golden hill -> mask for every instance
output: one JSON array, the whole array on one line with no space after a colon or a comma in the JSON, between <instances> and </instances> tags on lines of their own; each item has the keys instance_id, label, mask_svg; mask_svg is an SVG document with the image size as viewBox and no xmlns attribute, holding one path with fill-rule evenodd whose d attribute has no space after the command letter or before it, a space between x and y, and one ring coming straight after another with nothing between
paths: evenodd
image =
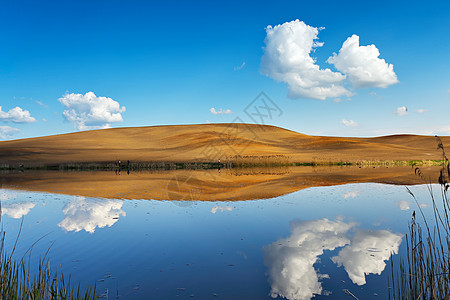
<instances>
[{"instance_id":1,"label":"golden hill","mask_svg":"<svg viewBox=\"0 0 450 300\"><path fill-rule=\"evenodd\" d=\"M396 160L401 161L441 159L441 152L437 150L437 144L435 138L431 136L407 135L398 135L370 138L355 138L310 136L274 126L246 124L226 124L181 125L121 128L87 131L66 134L0 142L0 163L19 164L56 164L61 163L112 162L117 160L137 162L185 162L204 161L215 162L219 158L224 160L228 157L239 155L244 156L264 156L283 155L293 162L303 163L318 162L337 162L341 161L352 162L365 160L374 161ZM450 137L442 137L443 145L450 145Z\"/></svg>"}]
</instances>

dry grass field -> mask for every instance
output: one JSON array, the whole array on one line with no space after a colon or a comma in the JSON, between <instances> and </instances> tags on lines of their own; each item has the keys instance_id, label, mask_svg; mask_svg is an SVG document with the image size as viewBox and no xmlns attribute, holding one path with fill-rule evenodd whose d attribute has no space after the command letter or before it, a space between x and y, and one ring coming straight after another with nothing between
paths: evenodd
<instances>
[{"instance_id":1,"label":"dry grass field","mask_svg":"<svg viewBox=\"0 0 450 300\"><path fill-rule=\"evenodd\" d=\"M441 153L436 150L436 142L434 136L404 135L397 135L372 138L357 138L310 136L274 126L262 125L238 124L224 124L180 125L106 129L0 142L0 164L10 164L39 165L69 163L98 163L113 162L117 160L137 162L189 162L200 161L207 162L224 161L228 158L236 156L269 157L282 156L290 162L307 163L315 162L320 163L332 162L383 161L389 160L400 161L425 160L441 160ZM442 137L444 145L450 144L450 137Z\"/></svg>"}]
</instances>

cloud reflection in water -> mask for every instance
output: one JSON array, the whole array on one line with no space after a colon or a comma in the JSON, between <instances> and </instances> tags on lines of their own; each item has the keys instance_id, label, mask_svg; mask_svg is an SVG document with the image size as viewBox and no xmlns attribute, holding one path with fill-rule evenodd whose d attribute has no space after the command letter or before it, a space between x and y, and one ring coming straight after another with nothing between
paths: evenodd
<instances>
[{"instance_id":1,"label":"cloud reflection in water","mask_svg":"<svg viewBox=\"0 0 450 300\"><path fill-rule=\"evenodd\" d=\"M270 296L274 298L280 296L288 299L303 300L311 299L315 295L324 293L322 286L321 279L330 277L326 274L321 274L313 267L325 250L334 250L343 246L338 255L332 258L333 262L344 267L352 281L359 285L365 284L365 274L381 274L386 265L385 260L389 259L391 252L397 253L402 236L385 230L366 231L357 229L353 238L349 238L349 232L356 227L356 223L339 220L333 221L326 219L320 219L311 221L291 222L291 228L292 234L287 238L281 239L264 247L264 262L268 268L269 282L271 286Z\"/></svg>"},{"instance_id":2,"label":"cloud reflection in water","mask_svg":"<svg viewBox=\"0 0 450 300\"><path fill-rule=\"evenodd\" d=\"M219 211L221 212L228 211L232 211L233 209L233 207L229 206L217 206L217 205L213 207L210 212L214 214Z\"/></svg>"},{"instance_id":3,"label":"cloud reflection in water","mask_svg":"<svg viewBox=\"0 0 450 300\"><path fill-rule=\"evenodd\" d=\"M77 196L64 206L63 213L67 216L57 225L67 231L73 231L77 232L84 230L89 233L93 233L97 227L102 228L107 226L109 227L118 221L120 216L124 216L127 214L121 209L124 201L107 199L103 200L86 198Z\"/></svg>"},{"instance_id":4,"label":"cloud reflection in water","mask_svg":"<svg viewBox=\"0 0 450 300\"><path fill-rule=\"evenodd\" d=\"M386 230L356 230L356 231L351 244L345 247L339 252L338 256L333 257L332 260L340 266L344 266L347 273L352 282L358 285L366 284L365 275L372 274L376 274L380 275L386 266L385 260L389 260L391 253L397 254L402 239L402 235L393 233Z\"/></svg>"},{"instance_id":5,"label":"cloud reflection in water","mask_svg":"<svg viewBox=\"0 0 450 300\"><path fill-rule=\"evenodd\" d=\"M290 237L279 240L265 247L264 250L265 263L269 270L269 280L271 287L271 296L275 298L279 296L289 299L310 299L316 294L322 294L322 285L319 280L325 276L317 273L313 265L317 262L319 256L323 254L324 250L333 250L338 247L342 247L351 242L344 236L356 223L346 223L342 221L331 221L327 219L321 219L313 221L291 222L291 229L292 233Z\"/></svg>"},{"instance_id":6,"label":"cloud reflection in water","mask_svg":"<svg viewBox=\"0 0 450 300\"><path fill-rule=\"evenodd\" d=\"M21 202L17 203L5 204L1 206L2 214L2 215L5 214L12 218L17 219L19 219L28 214L32 208L36 205L35 203L27 202Z\"/></svg>"}]
</instances>

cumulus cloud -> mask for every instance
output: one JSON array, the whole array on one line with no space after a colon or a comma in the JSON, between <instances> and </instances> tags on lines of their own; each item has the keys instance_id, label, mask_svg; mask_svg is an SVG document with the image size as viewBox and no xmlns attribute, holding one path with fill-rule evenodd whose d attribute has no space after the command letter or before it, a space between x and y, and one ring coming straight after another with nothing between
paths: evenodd
<instances>
[{"instance_id":1,"label":"cumulus cloud","mask_svg":"<svg viewBox=\"0 0 450 300\"><path fill-rule=\"evenodd\" d=\"M34 207L35 207L35 203L27 202L23 202L21 203L16 203L6 204L2 205L1 209L2 211L2 215L5 214L12 218L17 219L19 219L28 214L30 210Z\"/></svg>"},{"instance_id":2,"label":"cumulus cloud","mask_svg":"<svg viewBox=\"0 0 450 300\"><path fill-rule=\"evenodd\" d=\"M345 247L339 252L338 256L333 257L332 260L340 266L344 266L347 273L352 282L358 285L366 284L365 275L372 274L376 274L380 275L386 266L386 260L389 260L391 253L397 254L402 238L402 234L395 234L386 230L378 230L374 231L368 230L357 230L351 244Z\"/></svg>"},{"instance_id":3,"label":"cumulus cloud","mask_svg":"<svg viewBox=\"0 0 450 300\"><path fill-rule=\"evenodd\" d=\"M420 114L422 114L428 110L422 109L417 109L416 111Z\"/></svg>"},{"instance_id":4,"label":"cumulus cloud","mask_svg":"<svg viewBox=\"0 0 450 300\"><path fill-rule=\"evenodd\" d=\"M392 64L388 64L385 60L379 58L380 53L376 45L360 46L359 41L359 36L354 34L344 42L338 54L334 53L327 61L328 63L332 64L340 71L347 75L349 80L355 88L359 88L378 87L385 88L390 85L398 83L397 75L394 72Z\"/></svg>"},{"instance_id":5,"label":"cumulus cloud","mask_svg":"<svg viewBox=\"0 0 450 300\"><path fill-rule=\"evenodd\" d=\"M410 208L410 202L403 200L399 201L397 201L396 204L400 209L401 210L406 211L404 210L409 210Z\"/></svg>"},{"instance_id":6,"label":"cumulus cloud","mask_svg":"<svg viewBox=\"0 0 450 300\"><path fill-rule=\"evenodd\" d=\"M57 100L66 108L63 113L66 120L74 124L75 128L79 130L109 128L111 123L118 122L122 122L123 120L121 113L125 112L126 109L123 105L122 108L119 103L110 98L96 96L92 91L85 94L67 94Z\"/></svg>"},{"instance_id":7,"label":"cumulus cloud","mask_svg":"<svg viewBox=\"0 0 450 300\"><path fill-rule=\"evenodd\" d=\"M394 113L399 116L404 116L408 114L408 110L406 106L400 106L402 107L398 107L395 111Z\"/></svg>"},{"instance_id":8,"label":"cumulus cloud","mask_svg":"<svg viewBox=\"0 0 450 300\"><path fill-rule=\"evenodd\" d=\"M211 213L215 214L218 211L222 212L227 211L232 211L233 209L233 207L229 206L215 206L211 209Z\"/></svg>"},{"instance_id":9,"label":"cumulus cloud","mask_svg":"<svg viewBox=\"0 0 450 300\"><path fill-rule=\"evenodd\" d=\"M309 300L316 294L322 294L323 291L320 279L329 277L325 274L318 274L313 265L317 262L319 256L323 254L324 250L333 250L338 247L342 247L351 242L344 236L356 223L346 223L342 221L331 221L327 219L321 219L319 220L298 222L291 223L291 228L292 234L287 238L279 240L265 247L264 248L264 263L268 268L269 280L271 287L271 297L275 298L279 296L289 299L305 300Z\"/></svg>"},{"instance_id":10,"label":"cumulus cloud","mask_svg":"<svg viewBox=\"0 0 450 300\"><path fill-rule=\"evenodd\" d=\"M344 88L343 83L346 76L338 72L334 72L329 69L320 69L314 58L310 55L317 48L324 44L317 41L320 28L316 28L305 24L303 21L295 20L296 21L287 22L280 25L266 27L266 34L264 52L261 63L261 73L277 81L284 82L288 85L290 98L308 98L324 100L328 97L350 96L351 92Z\"/></svg>"},{"instance_id":11,"label":"cumulus cloud","mask_svg":"<svg viewBox=\"0 0 450 300\"><path fill-rule=\"evenodd\" d=\"M8 126L0 126L0 138L3 139L11 138L14 134L16 134L21 131L19 129Z\"/></svg>"},{"instance_id":12,"label":"cumulus cloud","mask_svg":"<svg viewBox=\"0 0 450 300\"><path fill-rule=\"evenodd\" d=\"M109 227L118 221L120 216L124 216L127 214L121 209L124 201L116 200L105 200L87 199L84 197L74 197L63 209L63 213L67 216L57 225L67 231L73 231L77 232L84 230L89 233L93 233L97 227L102 228L107 226Z\"/></svg>"},{"instance_id":13,"label":"cumulus cloud","mask_svg":"<svg viewBox=\"0 0 450 300\"><path fill-rule=\"evenodd\" d=\"M37 121L34 117L31 117L30 112L19 107L11 108L8 112L2 111L2 107L0 105L0 121L6 122L21 123L29 123Z\"/></svg>"},{"instance_id":14,"label":"cumulus cloud","mask_svg":"<svg viewBox=\"0 0 450 300\"><path fill-rule=\"evenodd\" d=\"M230 109L222 110L223 109L216 110L214 107L210 109L210 112L215 115L222 114L229 114L233 113Z\"/></svg>"},{"instance_id":15,"label":"cumulus cloud","mask_svg":"<svg viewBox=\"0 0 450 300\"><path fill-rule=\"evenodd\" d=\"M349 81L353 88L379 87L383 88L399 82L393 69L393 65L380 58L380 52L375 45L359 46L359 36L353 35L344 42L338 54L334 53L327 60L328 64L333 64L340 73L327 69L321 69L311 54L324 44L318 41L318 33L322 28L312 27L297 19L293 21L274 26L266 26L266 32L264 52L261 61L261 73L279 82L285 82L288 86L290 98L308 98L324 100L329 97L349 96L353 94L344 85Z\"/></svg>"},{"instance_id":16,"label":"cumulus cloud","mask_svg":"<svg viewBox=\"0 0 450 300\"><path fill-rule=\"evenodd\" d=\"M238 71L243 69L246 65L245 60L241 65L234 68L235 71Z\"/></svg>"},{"instance_id":17,"label":"cumulus cloud","mask_svg":"<svg viewBox=\"0 0 450 300\"><path fill-rule=\"evenodd\" d=\"M356 127L360 125L356 122L352 120L350 120L343 119L341 120L341 124L342 124L348 127Z\"/></svg>"}]
</instances>

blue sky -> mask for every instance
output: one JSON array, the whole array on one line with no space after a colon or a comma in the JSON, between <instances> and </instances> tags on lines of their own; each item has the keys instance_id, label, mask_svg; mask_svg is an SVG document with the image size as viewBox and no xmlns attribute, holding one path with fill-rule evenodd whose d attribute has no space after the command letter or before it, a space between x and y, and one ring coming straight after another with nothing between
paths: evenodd
<instances>
[{"instance_id":1,"label":"blue sky","mask_svg":"<svg viewBox=\"0 0 450 300\"><path fill-rule=\"evenodd\" d=\"M450 122L447 113L450 102L450 3L446 1L309 1L170 1L160 2L137 1L2 1L0 12L1 47L0 57L0 139L25 138L99 128L177 124L199 124L210 122L252 121L244 110L263 91L283 112L264 119L264 123L275 125L308 134L347 136L374 136L393 133L450 134ZM322 101L313 88L331 87L322 71L328 68L332 76L339 79ZM343 43L354 35L359 36L359 46L340 55ZM370 44L381 53L369 62L364 58ZM304 45L311 41L324 44L303 53ZM338 54L340 63L329 63L329 57ZM366 74L374 80L360 88ZM281 49L291 49L290 54L276 52ZM273 35L270 39L266 28L270 25ZM303 36L308 33L314 37L309 40Z\"/></svg>"}]
</instances>

